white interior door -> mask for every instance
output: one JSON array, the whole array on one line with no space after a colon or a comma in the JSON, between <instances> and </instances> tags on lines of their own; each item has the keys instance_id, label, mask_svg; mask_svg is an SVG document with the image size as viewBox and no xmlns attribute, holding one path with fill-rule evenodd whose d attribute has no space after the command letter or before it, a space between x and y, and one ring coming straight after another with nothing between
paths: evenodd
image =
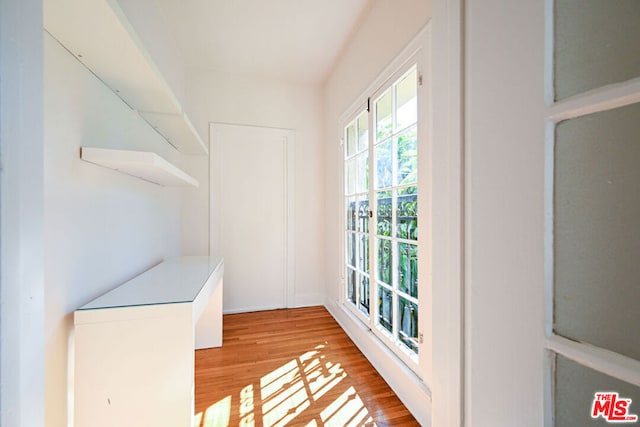
<instances>
[{"instance_id":1,"label":"white interior door","mask_svg":"<svg viewBox=\"0 0 640 427\"><path fill-rule=\"evenodd\" d=\"M224 256L225 263L224 312L237 312L281 308L287 307L292 286L291 260L292 256L292 226L293 218L290 198L292 183L293 131L249 126L212 124L211 128L212 144L212 217L211 254Z\"/></svg>"}]
</instances>

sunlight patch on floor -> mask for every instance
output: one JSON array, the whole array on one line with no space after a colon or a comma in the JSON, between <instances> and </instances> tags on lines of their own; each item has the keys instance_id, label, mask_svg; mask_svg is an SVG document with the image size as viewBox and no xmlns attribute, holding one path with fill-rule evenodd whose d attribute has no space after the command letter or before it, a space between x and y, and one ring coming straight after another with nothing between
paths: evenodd
<instances>
[{"instance_id":1,"label":"sunlight patch on floor","mask_svg":"<svg viewBox=\"0 0 640 427\"><path fill-rule=\"evenodd\" d=\"M248 427L255 425L254 418L254 394L253 385L249 385L240 390L240 404L239 409L240 421L240 425Z\"/></svg>"},{"instance_id":2,"label":"sunlight patch on floor","mask_svg":"<svg viewBox=\"0 0 640 427\"><path fill-rule=\"evenodd\" d=\"M344 379L347 375L340 363L335 363L329 360L322 353L323 343L265 375L260 379L259 390L255 390L252 384L246 386L239 392L239 424L246 427L260 425L267 427L282 427L291 423L310 406L319 405L318 401ZM320 417L307 423L305 427L333 426L337 427L356 426L376 426L353 386L351 386L332 402L321 410ZM194 427L207 427L228 426L231 418L231 395L209 406L204 413L200 412L194 418ZM255 408L255 396L259 391L262 407Z\"/></svg>"},{"instance_id":3,"label":"sunlight patch on floor","mask_svg":"<svg viewBox=\"0 0 640 427\"><path fill-rule=\"evenodd\" d=\"M203 414L204 413L200 412L196 414L195 414L193 418L192 426L195 427L201 427Z\"/></svg>"},{"instance_id":4,"label":"sunlight patch on floor","mask_svg":"<svg viewBox=\"0 0 640 427\"><path fill-rule=\"evenodd\" d=\"M358 426L366 425L375 426L373 419L369 416L368 412L353 386L349 388L321 412L321 418L325 426L337 427Z\"/></svg>"},{"instance_id":5,"label":"sunlight patch on floor","mask_svg":"<svg viewBox=\"0 0 640 427\"><path fill-rule=\"evenodd\" d=\"M262 408L263 414L263 422L265 427L278 427L286 425L288 423L305 409L309 407L310 403L303 383L300 379L299 372L295 369L281 376L276 380L270 383L268 387L262 389L261 393L263 404Z\"/></svg>"},{"instance_id":6,"label":"sunlight patch on floor","mask_svg":"<svg viewBox=\"0 0 640 427\"><path fill-rule=\"evenodd\" d=\"M229 424L231 412L231 396L228 396L208 407L204 415L204 419L202 423L202 427L211 427L228 426ZM200 426L200 421L194 422L194 426ZM202 417L202 412L195 416L197 419L200 414L200 420Z\"/></svg>"}]
</instances>

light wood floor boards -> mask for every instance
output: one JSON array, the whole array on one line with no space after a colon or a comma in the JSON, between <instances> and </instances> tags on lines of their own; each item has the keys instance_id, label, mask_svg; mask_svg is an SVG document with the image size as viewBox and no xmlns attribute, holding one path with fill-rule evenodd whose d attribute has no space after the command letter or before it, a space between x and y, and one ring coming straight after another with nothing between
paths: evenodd
<instances>
[{"instance_id":1,"label":"light wood floor boards","mask_svg":"<svg viewBox=\"0 0 640 427\"><path fill-rule=\"evenodd\" d=\"M393 392L329 314L324 307L300 308L228 315L224 316L223 348L196 351L195 408L197 427L228 426L337 426L406 426L419 425Z\"/></svg>"}]
</instances>

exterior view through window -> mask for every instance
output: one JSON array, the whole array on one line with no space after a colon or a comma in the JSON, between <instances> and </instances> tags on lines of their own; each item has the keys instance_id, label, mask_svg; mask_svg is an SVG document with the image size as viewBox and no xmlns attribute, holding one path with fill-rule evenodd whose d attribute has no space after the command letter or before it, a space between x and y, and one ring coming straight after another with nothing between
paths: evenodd
<instances>
[{"instance_id":1,"label":"exterior view through window","mask_svg":"<svg viewBox=\"0 0 640 427\"><path fill-rule=\"evenodd\" d=\"M417 364L419 331L418 326L418 181L417 98L418 76L417 68L413 64L401 77L379 91L377 96L369 100L369 107L358 114L344 129L344 184L346 217L345 226L345 300L348 307L370 326L373 331L396 352L401 352Z\"/></svg>"}]
</instances>

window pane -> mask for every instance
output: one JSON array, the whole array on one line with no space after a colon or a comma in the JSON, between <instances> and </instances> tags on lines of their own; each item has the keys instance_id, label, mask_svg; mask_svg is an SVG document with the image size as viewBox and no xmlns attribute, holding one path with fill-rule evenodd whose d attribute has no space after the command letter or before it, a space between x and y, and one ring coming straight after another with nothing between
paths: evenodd
<instances>
[{"instance_id":1,"label":"window pane","mask_svg":"<svg viewBox=\"0 0 640 427\"><path fill-rule=\"evenodd\" d=\"M356 203L354 197L350 197L346 199L347 212L346 210L346 224L347 230L355 230L356 220Z\"/></svg>"},{"instance_id":2,"label":"window pane","mask_svg":"<svg viewBox=\"0 0 640 427\"><path fill-rule=\"evenodd\" d=\"M389 89L384 95L377 100L375 104L376 118L376 140L379 141L392 135L392 93Z\"/></svg>"},{"instance_id":3,"label":"window pane","mask_svg":"<svg viewBox=\"0 0 640 427\"><path fill-rule=\"evenodd\" d=\"M404 133L398 136L397 145L397 159L398 163L397 168L397 184L399 185L415 183L417 182L417 174L418 168L417 164L418 160L417 155L417 129L415 126Z\"/></svg>"},{"instance_id":4,"label":"window pane","mask_svg":"<svg viewBox=\"0 0 640 427\"><path fill-rule=\"evenodd\" d=\"M418 213L417 187L412 187L405 189L408 194L402 194L398 195L397 202L396 220L397 222L397 237L404 239L417 240L418 236L417 228L418 224L417 211Z\"/></svg>"},{"instance_id":5,"label":"window pane","mask_svg":"<svg viewBox=\"0 0 640 427\"><path fill-rule=\"evenodd\" d=\"M620 425L625 424L609 424L602 417L595 419L591 419L594 398L596 392L619 392L619 398L632 399L629 412L637 415L640 414L640 388L586 367L562 356L558 355L556 359L555 382L555 427L574 427ZM627 425L637 425L635 422Z\"/></svg>"},{"instance_id":6,"label":"window pane","mask_svg":"<svg viewBox=\"0 0 640 427\"><path fill-rule=\"evenodd\" d=\"M376 159L376 171L377 175L376 180L376 188L380 189L390 187L392 184L393 163L392 158L392 140L389 140L375 147Z\"/></svg>"},{"instance_id":7,"label":"window pane","mask_svg":"<svg viewBox=\"0 0 640 427\"><path fill-rule=\"evenodd\" d=\"M638 43L640 39L640 1L630 0L605 1L599 0L556 0L554 19L555 44L554 49L555 98L558 100L609 84L628 80L640 76L640 65Z\"/></svg>"},{"instance_id":8,"label":"window pane","mask_svg":"<svg viewBox=\"0 0 640 427\"><path fill-rule=\"evenodd\" d=\"M382 239L377 239L378 243L378 279L382 282L390 285L392 282L392 269L393 265L392 260L392 243L390 240Z\"/></svg>"},{"instance_id":9,"label":"window pane","mask_svg":"<svg viewBox=\"0 0 640 427\"><path fill-rule=\"evenodd\" d=\"M585 342L640 360L640 341L638 337L640 289L639 283L640 271L640 160L640 103L561 122L556 129L554 192L554 302L555 332L574 340Z\"/></svg>"},{"instance_id":10,"label":"window pane","mask_svg":"<svg viewBox=\"0 0 640 427\"><path fill-rule=\"evenodd\" d=\"M347 127L346 132L346 156L350 156L354 154L355 152L356 146L355 125L352 123Z\"/></svg>"},{"instance_id":11,"label":"window pane","mask_svg":"<svg viewBox=\"0 0 640 427\"><path fill-rule=\"evenodd\" d=\"M415 298L418 298L418 265L417 246L415 245L403 243L398 243L398 270L399 290Z\"/></svg>"},{"instance_id":12,"label":"window pane","mask_svg":"<svg viewBox=\"0 0 640 427\"><path fill-rule=\"evenodd\" d=\"M368 199L361 199L358 203L358 223L357 227L359 232L365 233L369 233L369 203Z\"/></svg>"},{"instance_id":13,"label":"window pane","mask_svg":"<svg viewBox=\"0 0 640 427\"><path fill-rule=\"evenodd\" d=\"M404 298L400 297L398 301L398 309L400 322L399 333L399 337L400 341L417 354L418 350L418 306L412 302Z\"/></svg>"},{"instance_id":14,"label":"window pane","mask_svg":"<svg viewBox=\"0 0 640 427\"><path fill-rule=\"evenodd\" d=\"M378 285L379 304L378 313L378 323L388 331L391 332L393 323L392 306L393 302L392 291L382 286Z\"/></svg>"},{"instance_id":15,"label":"window pane","mask_svg":"<svg viewBox=\"0 0 640 427\"><path fill-rule=\"evenodd\" d=\"M369 278L363 275L360 275L360 309L368 315L369 313L370 301Z\"/></svg>"},{"instance_id":16,"label":"window pane","mask_svg":"<svg viewBox=\"0 0 640 427\"><path fill-rule=\"evenodd\" d=\"M362 151L368 148L368 112L365 111L359 116L357 120L358 136L358 151Z\"/></svg>"},{"instance_id":17,"label":"window pane","mask_svg":"<svg viewBox=\"0 0 640 427\"><path fill-rule=\"evenodd\" d=\"M355 233L348 232L346 237L347 241L346 250L346 260L348 265L354 267L356 266L355 261L356 263L356 256L355 252L356 248L355 243Z\"/></svg>"},{"instance_id":18,"label":"window pane","mask_svg":"<svg viewBox=\"0 0 640 427\"><path fill-rule=\"evenodd\" d=\"M411 186L409 187L405 187L398 189L398 191L399 195L412 194L416 194L417 196L417 186Z\"/></svg>"},{"instance_id":19,"label":"window pane","mask_svg":"<svg viewBox=\"0 0 640 427\"><path fill-rule=\"evenodd\" d=\"M417 122L417 72L415 69L396 85L396 129L400 130Z\"/></svg>"},{"instance_id":20,"label":"window pane","mask_svg":"<svg viewBox=\"0 0 640 427\"><path fill-rule=\"evenodd\" d=\"M390 191L377 192L377 234L381 236L391 236L392 232L392 215L393 211L392 206L392 192Z\"/></svg>"},{"instance_id":21,"label":"window pane","mask_svg":"<svg viewBox=\"0 0 640 427\"><path fill-rule=\"evenodd\" d=\"M368 175L369 170L368 163L368 153L365 152L356 158L357 166L356 192L361 193L368 191L368 182L369 184Z\"/></svg>"},{"instance_id":22,"label":"window pane","mask_svg":"<svg viewBox=\"0 0 640 427\"><path fill-rule=\"evenodd\" d=\"M347 269L347 300L351 302L351 303L355 305L356 299L356 272L348 267Z\"/></svg>"},{"instance_id":23,"label":"window pane","mask_svg":"<svg viewBox=\"0 0 640 427\"><path fill-rule=\"evenodd\" d=\"M354 158L346 162L346 175L345 186L346 194L354 194L356 185L356 162Z\"/></svg>"},{"instance_id":24,"label":"window pane","mask_svg":"<svg viewBox=\"0 0 640 427\"><path fill-rule=\"evenodd\" d=\"M360 270L368 274L369 272L369 239L367 235L361 234L359 237L359 266Z\"/></svg>"}]
</instances>

